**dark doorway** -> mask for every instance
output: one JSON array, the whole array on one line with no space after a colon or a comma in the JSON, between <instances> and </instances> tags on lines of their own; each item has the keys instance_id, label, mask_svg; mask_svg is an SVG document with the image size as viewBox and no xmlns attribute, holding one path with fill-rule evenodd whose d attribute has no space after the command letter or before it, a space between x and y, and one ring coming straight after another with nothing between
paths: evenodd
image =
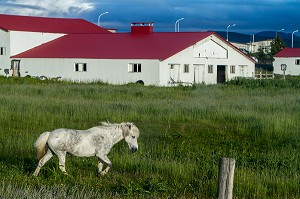
<instances>
[{"instance_id":1,"label":"dark doorway","mask_svg":"<svg viewBox=\"0 0 300 199\"><path fill-rule=\"evenodd\" d=\"M226 66L224 65L217 65L217 83L224 83L225 81L225 70Z\"/></svg>"},{"instance_id":2,"label":"dark doorway","mask_svg":"<svg viewBox=\"0 0 300 199\"><path fill-rule=\"evenodd\" d=\"M15 77L20 77L20 60L13 59L12 61L11 59L11 64L12 76Z\"/></svg>"}]
</instances>

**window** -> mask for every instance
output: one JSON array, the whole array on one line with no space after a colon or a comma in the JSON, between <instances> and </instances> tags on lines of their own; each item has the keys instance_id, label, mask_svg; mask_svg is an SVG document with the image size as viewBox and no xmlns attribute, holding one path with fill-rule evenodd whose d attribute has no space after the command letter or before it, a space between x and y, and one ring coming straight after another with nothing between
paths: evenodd
<instances>
[{"instance_id":1,"label":"window","mask_svg":"<svg viewBox=\"0 0 300 199\"><path fill-rule=\"evenodd\" d=\"M85 63L75 63L75 66L74 71L77 72L86 72L87 70L87 64Z\"/></svg>"},{"instance_id":2,"label":"window","mask_svg":"<svg viewBox=\"0 0 300 199\"><path fill-rule=\"evenodd\" d=\"M189 64L184 64L184 73L189 73Z\"/></svg>"},{"instance_id":3,"label":"window","mask_svg":"<svg viewBox=\"0 0 300 199\"><path fill-rule=\"evenodd\" d=\"M208 65L208 73L213 73L213 65Z\"/></svg>"},{"instance_id":4,"label":"window","mask_svg":"<svg viewBox=\"0 0 300 199\"><path fill-rule=\"evenodd\" d=\"M230 68L230 72L231 74L235 74L235 65L231 65Z\"/></svg>"},{"instance_id":5,"label":"window","mask_svg":"<svg viewBox=\"0 0 300 199\"><path fill-rule=\"evenodd\" d=\"M296 65L300 65L300 59L296 59L295 62Z\"/></svg>"},{"instance_id":6,"label":"window","mask_svg":"<svg viewBox=\"0 0 300 199\"><path fill-rule=\"evenodd\" d=\"M0 55L5 55L5 47L0 47Z\"/></svg>"},{"instance_id":7,"label":"window","mask_svg":"<svg viewBox=\"0 0 300 199\"><path fill-rule=\"evenodd\" d=\"M128 66L128 72L133 73L140 73L141 71L141 63L130 63Z\"/></svg>"}]
</instances>

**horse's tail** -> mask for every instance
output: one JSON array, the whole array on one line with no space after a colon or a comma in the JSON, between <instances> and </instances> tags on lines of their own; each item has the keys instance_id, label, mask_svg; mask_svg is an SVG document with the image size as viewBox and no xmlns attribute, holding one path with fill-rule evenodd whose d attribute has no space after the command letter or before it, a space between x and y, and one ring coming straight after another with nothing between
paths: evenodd
<instances>
[{"instance_id":1,"label":"horse's tail","mask_svg":"<svg viewBox=\"0 0 300 199\"><path fill-rule=\"evenodd\" d=\"M45 155L48 148L47 143L50 132L45 132L41 134L34 144L35 149L36 147L37 152L37 156L38 160L39 160L45 156L43 155Z\"/></svg>"}]
</instances>

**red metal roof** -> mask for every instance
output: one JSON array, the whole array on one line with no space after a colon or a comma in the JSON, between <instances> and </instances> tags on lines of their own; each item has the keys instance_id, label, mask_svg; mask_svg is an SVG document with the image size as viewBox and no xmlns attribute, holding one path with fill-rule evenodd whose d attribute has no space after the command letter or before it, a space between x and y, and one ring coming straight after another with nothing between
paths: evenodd
<instances>
[{"instance_id":1,"label":"red metal roof","mask_svg":"<svg viewBox=\"0 0 300 199\"><path fill-rule=\"evenodd\" d=\"M283 49L276 54L275 55L274 57L300 57L300 48L285 48Z\"/></svg>"},{"instance_id":2,"label":"red metal roof","mask_svg":"<svg viewBox=\"0 0 300 199\"><path fill-rule=\"evenodd\" d=\"M214 33L212 32L203 32L199 33L161 33L139 34L125 33L103 34L73 34L67 35L27 51L15 56L17 58L79 58L102 59L158 59L163 60L179 52Z\"/></svg>"},{"instance_id":3,"label":"red metal roof","mask_svg":"<svg viewBox=\"0 0 300 199\"><path fill-rule=\"evenodd\" d=\"M242 55L254 62L256 62L251 58L226 41L220 36L213 32L158 32L156 33L142 34L124 33L102 34L74 34L66 35L57 39L34 48L14 56L12 58L76 58L99 59L153 59L164 60L187 48L208 37L214 35L229 45Z\"/></svg>"},{"instance_id":4,"label":"red metal roof","mask_svg":"<svg viewBox=\"0 0 300 199\"><path fill-rule=\"evenodd\" d=\"M63 33L67 34L76 33L112 33L107 30L87 21L82 19L60 18L48 18L42 17L24 16L10 15L0 14L0 29L7 31L25 31L34 32L57 33Z\"/></svg>"}]
</instances>

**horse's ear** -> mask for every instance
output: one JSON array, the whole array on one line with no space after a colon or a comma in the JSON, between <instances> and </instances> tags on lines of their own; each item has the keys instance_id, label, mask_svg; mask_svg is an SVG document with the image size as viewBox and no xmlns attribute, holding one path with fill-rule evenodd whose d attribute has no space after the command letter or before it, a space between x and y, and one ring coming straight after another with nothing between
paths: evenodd
<instances>
[{"instance_id":1,"label":"horse's ear","mask_svg":"<svg viewBox=\"0 0 300 199\"><path fill-rule=\"evenodd\" d=\"M127 123L127 125L129 129L130 130L131 130L131 126L133 126L129 123Z\"/></svg>"}]
</instances>

